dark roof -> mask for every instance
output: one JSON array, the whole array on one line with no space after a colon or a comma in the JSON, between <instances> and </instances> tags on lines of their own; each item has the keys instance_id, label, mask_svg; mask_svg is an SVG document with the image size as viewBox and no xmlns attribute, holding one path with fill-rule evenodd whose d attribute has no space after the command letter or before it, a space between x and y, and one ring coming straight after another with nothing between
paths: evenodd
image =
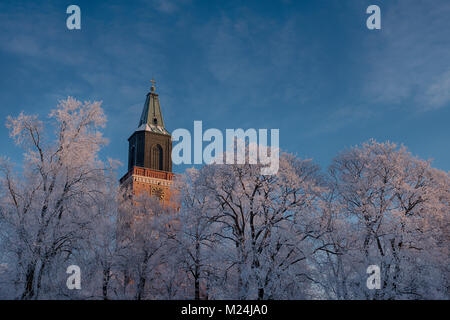
<instances>
[{"instance_id":1,"label":"dark roof","mask_svg":"<svg viewBox=\"0 0 450 320\"><path fill-rule=\"evenodd\" d=\"M152 84L151 91L147 95L146 99L142 113L139 123L137 131L148 131L157 133L171 135L164 127L164 123L160 105L158 94L155 93L155 88Z\"/></svg>"}]
</instances>

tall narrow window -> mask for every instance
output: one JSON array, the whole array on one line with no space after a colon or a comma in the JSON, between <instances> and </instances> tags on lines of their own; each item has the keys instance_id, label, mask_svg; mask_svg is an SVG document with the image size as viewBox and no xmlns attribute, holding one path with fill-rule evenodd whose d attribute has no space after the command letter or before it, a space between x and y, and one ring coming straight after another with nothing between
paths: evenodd
<instances>
[{"instance_id":1,"label":"tall narrow window","mask_svg":"<svg viewBox=\"0 0 450 320\"><path fill-rule=\"evenodd\" d=\"M130 150L129 159L129 171L134 165L135 167L135 146L133 146L135 145L131 146Z\"/></svg>"},{"instance_id":2,"label":"tall narrow window","mask_svg":"<svg viewBox=\"0 0 450 320\"><path fill-rule=\"evenodd\" d=\"M162 170L163 170L163 152L162 148L159 144L152 147L152 163L151 165L153 169Z\"/></svg>"}]
</instances>

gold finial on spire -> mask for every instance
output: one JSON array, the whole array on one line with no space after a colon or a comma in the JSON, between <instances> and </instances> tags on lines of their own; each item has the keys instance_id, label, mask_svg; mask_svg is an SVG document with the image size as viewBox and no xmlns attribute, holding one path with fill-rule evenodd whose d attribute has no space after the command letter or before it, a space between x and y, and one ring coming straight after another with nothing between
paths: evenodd
<instances>
[{"instance_id":1,"label":"gold finial on spire","mask_svg":"<svg viewBox=\"0 0 450 320\"><path fill-rule=\"evenodd\" d=\"M152 84L151 88L151 92L154 92L156 88L155 89L155 84L156 82L153 78L153 76L151 81L150 81Z\"/></svg>"}]
</instances>

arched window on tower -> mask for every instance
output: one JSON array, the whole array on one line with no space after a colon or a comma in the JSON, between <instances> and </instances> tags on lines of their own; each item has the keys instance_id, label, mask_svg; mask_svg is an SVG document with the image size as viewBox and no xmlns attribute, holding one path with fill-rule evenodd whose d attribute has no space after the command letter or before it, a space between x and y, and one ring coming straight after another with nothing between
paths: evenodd
<instances>
[{"instance_id":1,"label":"arched window on tower","mask_svg":"<svg viewBox=\"0 0 450 320\"><path fill-rule=\"evenodd\" d=\"M159 144L152 146L152 168L158 170L163 170L163 152L162 148Z\"/></svg>"}]
</instances>

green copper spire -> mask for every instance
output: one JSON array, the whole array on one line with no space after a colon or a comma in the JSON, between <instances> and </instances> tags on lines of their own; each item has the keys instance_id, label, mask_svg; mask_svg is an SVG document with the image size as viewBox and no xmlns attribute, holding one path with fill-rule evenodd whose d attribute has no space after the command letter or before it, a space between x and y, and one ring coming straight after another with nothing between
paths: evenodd
<instances>
[{"instance_id":1,"label":"green copper spire","mask_svg":"<svg viewBox=\"0 0 450 320\"><path fill-rule=\"evenodd\" d=\"M150 91L147 95L142 114L139 123L137 131L149 131L162 134L170 134L164 127L164 123L162 114L158 95L155 91L155 80L151 80L152 85Z\"/></svg>"}]
</instances>

